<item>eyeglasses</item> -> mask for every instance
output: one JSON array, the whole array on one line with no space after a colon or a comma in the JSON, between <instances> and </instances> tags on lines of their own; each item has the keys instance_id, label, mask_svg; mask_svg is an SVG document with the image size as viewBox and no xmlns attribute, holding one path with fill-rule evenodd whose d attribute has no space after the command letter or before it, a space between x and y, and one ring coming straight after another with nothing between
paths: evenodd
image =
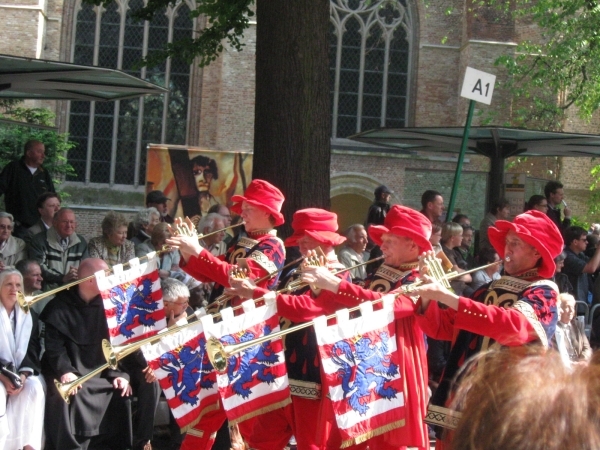
<instances>
[{"instance_id":1,"label":"eyeglasses","mask_svg":"<svg viewBox=\"0 0 600 450\"><path fill-rule=\"evenodd\" d=\"M0 230L7 230L9 231L13 229L13 226L11 225L1 225L0 223Z\"/></svg>"}]
</instances>

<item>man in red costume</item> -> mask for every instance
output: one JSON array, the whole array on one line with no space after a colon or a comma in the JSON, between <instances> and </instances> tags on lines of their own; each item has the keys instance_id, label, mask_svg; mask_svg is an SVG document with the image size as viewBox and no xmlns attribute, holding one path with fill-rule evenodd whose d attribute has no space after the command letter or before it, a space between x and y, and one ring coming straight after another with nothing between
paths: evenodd
<instances>
[{"instance_id":1,"label":"man in red costume","mask_svg":"<svg viewBox=\"0 0 600 450\"><path fill-rule=\"evenodd\" d=\"M429 239L431 232L431 222L422 214L405 206L393 205L387 215L383 225L372 225L369 229L370 238L380 246L385 259L383 264L374 275L367 277L365 289L333 276L321 268L306 268L303 280L324 290L312 306L315 311L332 301L347 307L355 306L366 300L375 300L404 286L412 284L417 277L418 258L421 253L432 249ZM429 448L427 429L423 421L427 405L427 364L423 333L416 324L415 313L417 306L411 298L405 295L398 295L394 305L396 324L397 347L400 354L401 365L398 369L405 384L404 394L406 414L404 426L368 440L367 444L373 449L381 450L396 449L403 446Z\"/></svg>"},{"instance_id":2,"label":"man in red costume","mask_svg":"<svg viewBox=\"0 0 600 450\"><path fill-rule=\"evenodd\" d=\"M244 258L252 279L265 278L259 286L270 290L277 285L279 270L283 267L285 259L285 249L274 228L284 223L284 218L280 211L285 198L280 190L266 181L256 179L251 182L243 195L234 195L231 200L235 203L230 209L242 216L247 236L240 237L235 245L231 247L223 260L214 256L208 251L200 246L197 235L190 231L194 229L189 218L184 222L177 218L173 237L167 240L168 244L180 250L183 270L196 279L205 282L215 282L213 297L221 293L224 287L229 287L229 274L233 267L239 263L238 258ZM181 449L210 449L215 441L216 433L227 418L221 406L217 410L208 412L195 427L188 430ZM250 419L239 424L241 433L250 442L254 420Z\"/></svg>"},{"instance_id":3,"label":"man in red costume","mask_svg":"<svg viewBox=\"0 0 600 450\"><path fill-rule=\"evenodd\" d=\"M563 240L557 227L546 215L538 211L531 210L516 217L513 222L498 220L489 230L490 243L504 261L504 276L482 287L474 293L473 299L458 296L435 282L421 286L414 293L421 295L421 315L416 319L424 332L435 339L453 341L452 348L438 388L432 398L427 420L438 425L438 437L441 437L441 427L452 429L456 421L447 407L451 393L451 382L461 367L467 359L488 348L493 341L505 346L518 346L529 343L539 343L546 347L555 330L557 319L557 287L549 278L554 274L555 268L554 258L562 251ZM444 441L438 440L436 448L448 448L450 439L449 433ZM440 308L437 302L447 305L447 309Z\"/></svg>"},{"instance_id":4,"label":"man in red costume","mask_svg":"<svg viewBox=\"0 0 600 450\"><path fill-rule=\"evenodd\" d=\"M285 340L286 364L292 396L292 405L260 416L255 425L253 443L260 450L280 450L286 446L291 436L295 435L298 450L320 450L326 443L328 448L340 448L341 439L331 433L332 422L320 419L327 414L328 398L322 393L320 357L314 330L311 326L286 335ZM319 246L325 255L324 267L331 271L345 271L336 275L342 279L350 280L349 273L338 260L333 248L347 240L338 234L337 214L320 209L308 208L296 212L293 217L292 227L295 233L285 241L287 247L298 246L301 254L306 257L313 254L313 250ZM276 296L278 313L286 322L284 328L313 319L324 313L331 314L345 306L331 301L324 307L313 311L311 307L320 293L303 284L294 290L291 284L299 281L300 272L295 270L293 276L281 282L291 289L291 294L277 294L255 286L250 279L230 279L231 288L227 291L245 298L254 298Z\"/></svg>"}]
</instances>

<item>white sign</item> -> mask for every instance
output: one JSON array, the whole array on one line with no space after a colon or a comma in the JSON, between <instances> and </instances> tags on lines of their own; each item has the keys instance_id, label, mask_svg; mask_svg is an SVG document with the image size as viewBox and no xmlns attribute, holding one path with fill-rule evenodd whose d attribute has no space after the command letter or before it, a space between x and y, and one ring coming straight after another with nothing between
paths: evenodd
<instances>
[{"instance_id":1,"label":"white sign","mask_svg":"<svg viewBox=\"0 0 600 450\"><path fill-rule=\"evenodd\" d=\"M461 96L472 100L490 105L494 88L496 76L491 74L474 69L467 66L461 93Z\"/></svg>"}]
</instances>

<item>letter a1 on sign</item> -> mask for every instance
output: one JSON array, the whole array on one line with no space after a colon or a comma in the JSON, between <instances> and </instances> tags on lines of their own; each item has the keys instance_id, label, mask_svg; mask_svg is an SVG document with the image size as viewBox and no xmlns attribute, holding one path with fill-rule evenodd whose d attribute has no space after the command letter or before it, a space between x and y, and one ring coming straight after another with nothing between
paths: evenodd
<instances>
[{"instance_id":1,"label":"letter a1 on sign","mask_svg":"<svg viewBox=\"0 0 600 450\"><path fill-rule=\"evenodd\" d=\"M461 93L461 96L472 100L490 105L493 93L496 76L491 74L474 69L467 66Z\"/></svg>"}]
</instances>

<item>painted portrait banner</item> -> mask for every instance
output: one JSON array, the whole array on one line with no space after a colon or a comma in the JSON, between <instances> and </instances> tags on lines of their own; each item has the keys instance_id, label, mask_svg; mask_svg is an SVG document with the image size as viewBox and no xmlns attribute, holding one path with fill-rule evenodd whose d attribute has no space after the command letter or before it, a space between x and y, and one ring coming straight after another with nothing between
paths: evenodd
<instances>
[{"instance_id":1,"label":"painted portrait banner","mask_svg":"<svg viewBox=\"0 0 600 450\"><path fill-rule=\"evenodd\" d=\"M198 219L206 214L210 207L216 204L223 204L230 207L230 200L233 195L242 194L251 180L252 164L252 154L247 152L215 151L194 147L149 144L147 151L146 191L161 190L170 200L168 204L168 213L173 217L189 217Z\"/></svg>"}]
</instances>

